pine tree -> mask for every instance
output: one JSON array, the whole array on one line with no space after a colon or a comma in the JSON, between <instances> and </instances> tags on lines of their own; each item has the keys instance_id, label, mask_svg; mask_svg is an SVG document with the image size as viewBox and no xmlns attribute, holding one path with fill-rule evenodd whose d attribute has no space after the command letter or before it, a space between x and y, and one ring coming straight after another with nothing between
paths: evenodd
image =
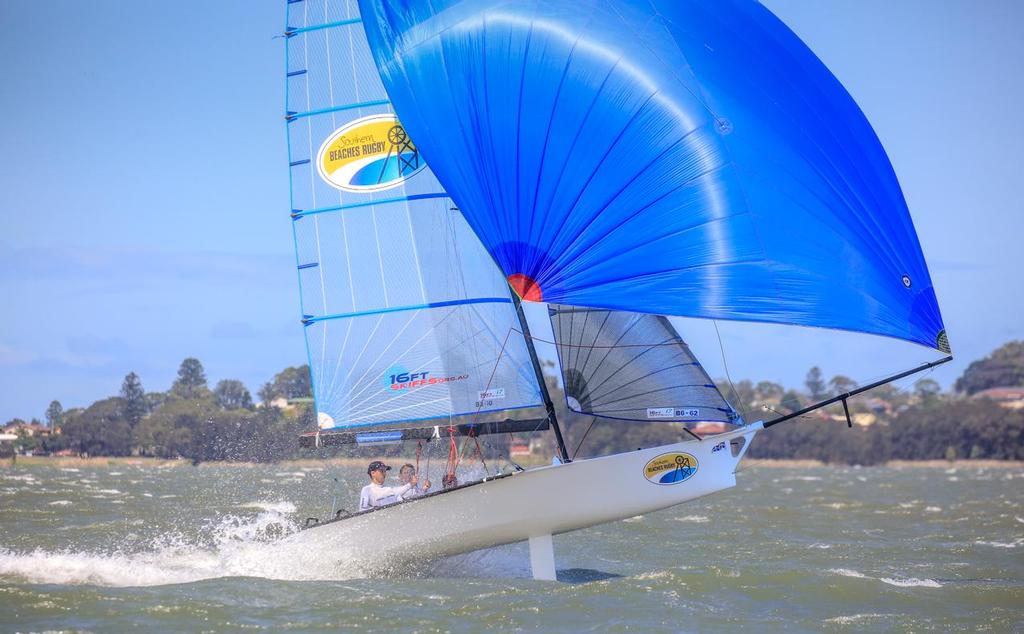
<instances>
[{"instance_id":1,"label":"pine tree","mask_svg":"<svg viewBox=\"0 0 1024 634\"><path fill-rule=\"evenodd\" d=\"M49 428L52 430L62 425L64 416L64 411L60 402L54 399L47 408L45 415Z\"/></svg>"},{"instance_id":2,"label":"pine tree","mask_svg":"<svg viewBox=\"0 0 1024 634\"><path fill-rule=\"evenodd\" d=\"M198 359L190 357L183 360L178 371L178 377L172 385L171 391L177 396L184 398L192 398L203 395L203 393L208 391L207 382L202 364Z\"/></svg>"},{"instance_id":3,"label":"pine tree","mask_svg":"<svg viewBox=\"0 0 1024 634\"><path fill-rule=\"evenodd\" d=\"M121 389L121 396L124 400L124 417L133 428L148 412L148 406L145 393L137 374L130 372L124 379Z\"/></svg>"},{"instance_id":4,"label":"pine tree","mask_svg":"<svg viewBox=\"0 0 1024 634\"><path fill-rule=\"evenodd\" d=\"M805 385L812 400L817 401L823 400L827 396L826 385L820 367L814 366L807 373L805 381Z\"/></svg>"}]
</instances>

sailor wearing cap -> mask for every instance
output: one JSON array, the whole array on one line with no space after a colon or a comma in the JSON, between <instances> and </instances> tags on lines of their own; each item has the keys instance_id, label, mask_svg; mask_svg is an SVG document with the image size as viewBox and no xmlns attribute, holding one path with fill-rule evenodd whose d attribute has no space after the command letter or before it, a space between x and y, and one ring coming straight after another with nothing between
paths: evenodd
<instances>
[{"instance_id":1,"label":"sailor wearing cap","mask_svg":"<svg viewBox=\"0 0 1024 634\"><path fill-rule=\"evenodd\" d=\"M392 468L380 461L374 461L369 464L367 472L371 480L370 484L363 487L361 491L359 509L363 511L375 507L383 506L401 501L403 496L418 483L418 477L414 474L408 483L397 487L383 486L387 472Z\"/></svg>"}]
</instances>

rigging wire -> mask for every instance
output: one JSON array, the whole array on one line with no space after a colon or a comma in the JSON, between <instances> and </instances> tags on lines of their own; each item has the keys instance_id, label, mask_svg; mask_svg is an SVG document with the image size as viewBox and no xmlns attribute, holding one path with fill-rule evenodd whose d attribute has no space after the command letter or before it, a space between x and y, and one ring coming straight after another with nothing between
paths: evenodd
<instances>
[{"instance_id":1,"label":"rigging wire","mask_svg":"<svg viewBox=\"0 0 1024 634\"><path fill-rule=\"evenodd\" d=\"M735 399L739 400L740 396L732 381L721 336L718 327L717 320L711 320L714 326L720 349L720 352L726 376ZM746 403L739 403L744 420L745 420L748 412Z\"/></svg>"},{"instance_id":2,"label":"rigging wire","mask_svg":"<svg viewBox=\"0 0 1024 634\"><path fill-rule=\"evenodd\" d=\"M572 458L575 460L583 443L597 420L597 416L591 416L591 421L584 433L582 437L574 450Z\"/></svg>"}]
</instances>

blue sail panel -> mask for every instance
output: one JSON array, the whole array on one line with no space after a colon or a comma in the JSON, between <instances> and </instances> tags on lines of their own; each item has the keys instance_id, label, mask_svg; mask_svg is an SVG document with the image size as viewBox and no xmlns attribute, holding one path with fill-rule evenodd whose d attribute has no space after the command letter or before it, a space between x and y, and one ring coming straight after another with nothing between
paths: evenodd
<instances>
[{"instance_id":1,"label":"blue sail panel","mask_svg":"<svg viewBox=\"0 0 1024 634\"><path fill-rule=\"evenodd\" d=\"M392 109L371 58L355 0L293 0L288 3L286 38L286 125L288 130L292 220L303 317L318 421L322 429L380 426L418 420L540 405L540 392L506 281L421 156Z\"/></svg>"},{"instance_id":2,"label":"blue sail panel","mask_svg":"<svg viewBox=\"0 0 1024 634\"><path fill-rule=\"evenodd\" d=\"M898 181L878 138L850 95L799 38L762 6L749 0L581 0L544 2L361 0L368 40L388 94L418 147L498 265L525 299L614 310L834 328L890 336L949 351L931 279Z\"/></svg>"}]
</instances>

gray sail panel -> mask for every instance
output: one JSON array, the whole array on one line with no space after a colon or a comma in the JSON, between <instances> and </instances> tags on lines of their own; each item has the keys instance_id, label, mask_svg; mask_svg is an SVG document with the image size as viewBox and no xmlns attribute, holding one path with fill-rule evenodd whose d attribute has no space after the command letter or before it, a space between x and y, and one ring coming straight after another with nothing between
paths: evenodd
<instances>
[{"instance_id":1,"label":"gray sail panel","mask_svg":"<svg viewBox=\"0 0 1024 634\"><path fill-rule=\"evenodd\" d=\"M639 421L743 423L741 418L728 403L667 318L661 316L610 310L551 305L549 312L559 358L568 408L576 412L608 418Z\"/></svg>"}]
</instances>

